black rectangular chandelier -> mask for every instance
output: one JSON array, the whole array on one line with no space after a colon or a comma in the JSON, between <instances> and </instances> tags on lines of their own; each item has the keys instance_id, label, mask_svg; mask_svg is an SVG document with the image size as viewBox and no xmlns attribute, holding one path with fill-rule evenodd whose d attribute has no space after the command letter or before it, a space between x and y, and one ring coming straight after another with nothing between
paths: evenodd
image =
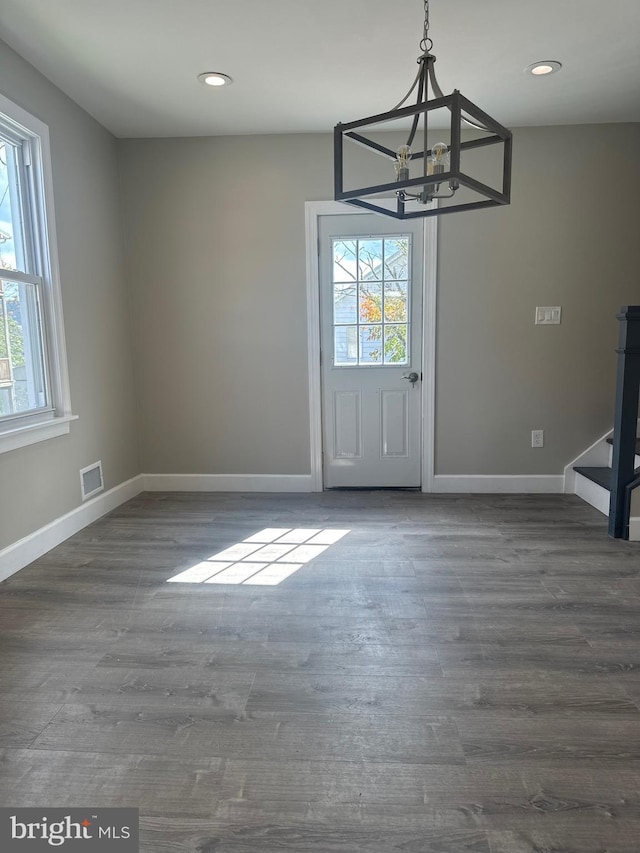
<instances>
[{"instance_id":1,"label":"black rectangular chandelier","mask_svg":"<svg viewBox=\"0 0 640 853\"><path fill-rule=\"evenodd\" d=\"M456 90L448 96L443 95L434 74L435 57L431 52L432 43L429 37L429 0L424 0L425 20L418 74L410 90L400 103L390 111L351 122L337 124L334 130L334 180L336 200L401 220L510 204L512 133ZM415 90L417 94L415 105L403 106ZM448 141L429 142L436 133ZM417 136L420 150L412 151ZM435 96L429 101L429 87Z\"/></svg>"}]
</instances>

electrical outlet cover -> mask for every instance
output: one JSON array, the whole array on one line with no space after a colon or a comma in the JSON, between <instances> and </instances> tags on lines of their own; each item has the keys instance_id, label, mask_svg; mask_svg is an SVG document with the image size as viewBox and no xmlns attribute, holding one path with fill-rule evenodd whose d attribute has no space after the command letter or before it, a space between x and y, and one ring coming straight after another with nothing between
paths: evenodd
<instances>
[{"instance_id":1,"label":"electrical outlet cover","mask_svg":"<svg viewBox=\"0 0 640 853\"><path fill-rule=\"evenodd\" d=\"M540 448L544 446L544 430L532 430L531 435L531 446L534 448Z\"/></svg>"}]
</instances>

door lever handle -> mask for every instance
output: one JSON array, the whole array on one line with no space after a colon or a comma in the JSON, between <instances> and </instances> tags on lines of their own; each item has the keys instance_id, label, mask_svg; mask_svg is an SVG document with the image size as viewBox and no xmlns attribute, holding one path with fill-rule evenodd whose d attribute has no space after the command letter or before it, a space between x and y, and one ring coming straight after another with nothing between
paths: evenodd
<instances>
[{"instance_id":1,"label":"door lever handle","mask_svg":"<svg viewBox=\"0 0 640 853\"><path fill-rule=\"evenodd\" d=\"M415 384L419 379L420 378L417 372L411 372L408 374L404 374L401 378L407 380L412 384L410 385L415 385Z\"/></svg>"}]
</instances>

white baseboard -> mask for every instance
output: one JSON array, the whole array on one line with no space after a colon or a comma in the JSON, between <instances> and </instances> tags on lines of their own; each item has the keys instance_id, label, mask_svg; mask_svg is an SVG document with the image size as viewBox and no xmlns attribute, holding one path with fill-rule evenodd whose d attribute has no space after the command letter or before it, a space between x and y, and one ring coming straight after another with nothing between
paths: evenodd
<instances>
[{"instance_id":1,"label":"white baseboard","mask_svg":"<svg viewBox=\"0 0 640 853\"><path fill-rule=\"evenodd\" d=\"M564 475L435 475L433 482L433 493L440 493L530 493L542 493L556 494L564 492Z\"/></svg>"},{"instance_id":2,"label":"white baseboard","mask_svg":"<svg viewBox=\"0 0 640 853\"><path fill-rule=\"evenodd\" d=\"M104 515L144 490L143 476L137 476L86 502L64 515L0 551L0 581L4 580Z\"/></svg>"},{"instance_id":3,"label":"white baseboard","mask_svg":"<svg viewBox=\"0 0 640 853\"><path fill-rule=\"evenodd\" d=\"M0 551L0 581L9 577L91 523L143 491L228 492L274 492L307 493L312 491L312 475L219 475L197 474L141 474L90 500L68 513ZM563 493L564 477L560 475L436 475L434 479L434 493ZM640 539L640 519L631 519L637 521L638 539Z\"/></svg>"},{"instance_id":4,"label":"white baseboard","mask_svg":"<svg viewBox=\"0 0 640 853\"><path fill-rule=\"evenodd\" d=\"M144 474L144 491L229 492L292 492L299 493L312 491L312 475L228 475L206 474Z\"/></svg>"}]
</instances>

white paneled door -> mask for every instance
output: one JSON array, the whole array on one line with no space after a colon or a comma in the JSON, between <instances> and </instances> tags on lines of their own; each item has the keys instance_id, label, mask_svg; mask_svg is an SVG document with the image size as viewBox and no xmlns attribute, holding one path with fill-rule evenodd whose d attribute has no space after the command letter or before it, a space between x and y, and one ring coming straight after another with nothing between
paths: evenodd
<instances>
[{"instance_id":1,"label":"white paneled door","mask_svg":"<svg viewBox=\"0 0 640 853\"><path fill-rule=\"evenodd\" d=\"M319 223L322 381L323 457L324 487L421 487L421 402L423 226L422 222L395 222L373 214L322 216Z\"/></svg>"}]
</instances>

